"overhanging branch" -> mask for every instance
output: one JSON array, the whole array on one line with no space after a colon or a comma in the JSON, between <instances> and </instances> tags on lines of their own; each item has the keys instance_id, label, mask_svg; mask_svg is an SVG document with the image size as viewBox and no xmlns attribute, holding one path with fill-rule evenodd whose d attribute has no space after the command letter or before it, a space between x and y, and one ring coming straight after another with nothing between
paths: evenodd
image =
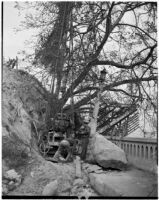
<instances>
[{"instance_id":1,"label":"overhanging branch","mask_svg":"<svg viewBox=\"0 0 159 200\"><path fill-rule=\"evenodd\" d=\"M149 81L156 80L157 82L157 76L153 77L149 77L139 78L135 78L127 80L124 80L114 83L104 86L103 91L111 90L115 87L130 83L139 83L145 81ZM83 105L86 105L88 102L96 97L97 97L97 94L98 90L96 90L94 93L85 97L74 105L75 110L77 108L78 108ZM76 91L76 94L82 92L83 92L84 88L81 90ZM69 105L65 107L66 110L71 108L71 106ZM98 89L98 87L96 87L96 89ZM95 89L95 87L93 88Z\"/></svg>"},{"instance_id":2,"label":"overhanging branch","mask_svg":"<svg viewBox=\"0 0 159 200\"><path fill-rule=\"evenodd\" d=\"M134 67L142 64L146 64L146 63L151 56L153 52L153 51L157 46L157 44L153 45L155 46L150 47L150 51L146 57L147 58L145 58L142 60L133 64L128 65L124 65L113 61L105 60L106 61L102 60L96 60L94 63L94 65L109 65L114 66L118 68L125 69L130 69L134 68Z\"/></svg>"}]
</instances>

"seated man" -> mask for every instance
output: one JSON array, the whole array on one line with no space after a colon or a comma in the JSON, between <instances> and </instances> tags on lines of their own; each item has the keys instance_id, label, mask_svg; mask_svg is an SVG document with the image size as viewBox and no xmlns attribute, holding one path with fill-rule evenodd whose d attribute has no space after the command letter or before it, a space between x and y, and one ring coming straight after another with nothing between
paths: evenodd
<instances>
[{"instance_id":1,"label":"seated man","mask_svg":"<svg viewBox=\"0 0 159 200\"><path fill-rule=\"evenodd\" d=\"M53 161L57 162L61 161L66 162L68 162L72 160L72 156L71 152L70 143L66 140L62 140L57 151L56 152L53 158Z\"/></svg>"}]
</instances>

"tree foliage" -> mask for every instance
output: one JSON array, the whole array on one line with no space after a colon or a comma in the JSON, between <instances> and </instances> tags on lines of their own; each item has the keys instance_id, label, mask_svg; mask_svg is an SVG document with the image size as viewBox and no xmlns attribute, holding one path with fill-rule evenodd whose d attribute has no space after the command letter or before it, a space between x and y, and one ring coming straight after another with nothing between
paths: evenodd
<instances>
[{"instance_id":1,"label":"tree foliage","mask_svg":"<svg viewBox=\"0 0 159 200\"><path fill-rule=\"evenodd\" d=\"M156 90L157 78L157 53L156 49L157 45L157 34L156 21L157 3L153 2L81 2L33 2L28 4L29 7L35 6L36 12L27 16L25 24L27 28L30 27L39 29L38 40L35 46L34 66L42 68L41 74L43 77L43 81L47 81L50 86L49 111L48 119L62 108L70 110L71 106L69 100L73 95L75 103L74 108L80 110L84 110L83 106L85 106L85 110L90 109L92 103L96 97L98 91L99 75L100 70L105 68L107 72L106 80L103 84L102 103L108 107L113 105L128 104L135 102L141 105L142 102L149 102L150 108L157 112L157 94ZM67 79L66 87L62 97L60 92L63 85L64 77ZM68 73L64 76L64 71Z\"/></svg>"}]
</instances>

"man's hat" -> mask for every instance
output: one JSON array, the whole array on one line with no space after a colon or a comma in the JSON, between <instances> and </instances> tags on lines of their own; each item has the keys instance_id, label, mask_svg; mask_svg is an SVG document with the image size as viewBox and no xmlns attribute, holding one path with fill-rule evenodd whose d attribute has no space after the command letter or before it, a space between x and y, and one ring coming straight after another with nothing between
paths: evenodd
<instances>
[{"instance_id":1,"label":"man's hat","mask_svg":"<svg viewBox=\"0 0 159 200\"><path fill-rule=\"evenodd\" d=\"M70 146L70 145L69 141L65 140L63 140L60 142L60 146L66 146L66 147Z\"/></svg>"}]
</instances>

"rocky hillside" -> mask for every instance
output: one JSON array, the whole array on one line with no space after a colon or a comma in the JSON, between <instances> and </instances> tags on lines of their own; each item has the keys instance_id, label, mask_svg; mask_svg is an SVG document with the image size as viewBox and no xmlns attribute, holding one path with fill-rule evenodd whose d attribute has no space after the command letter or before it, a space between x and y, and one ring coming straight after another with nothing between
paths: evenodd
<instances>
[{"instance_id":1,"label":"rocky hillside","mask_svg":"<svg viewBox=\"0 0 159 200\"><path fill-rule=\"evenodd\" d=\"M15 148L19 148L18 147L17 143L21 143L21 146L25 147L29 150L33 144L33 139L35 135L36 131L34 129L34 124L38 129L44 121L44 117L43 110L45 109L46 103L45 99L47 92L35 78L24 71L20 70L9 69L9 68L4 66L3 70L3 74L2 81L3 79L2 94L2 121L3 147L3 157L4 159L8 157L10 152L9 148L14 146L15 141ZM11 146L10 143L14 143Z\"/></svg>"},{"instance_id":2,"label":"rocky hillside","mask_svg":"<svg viewBox=\"0 0 159 200\"><path fill-rule=\"evenodd\" d=\"M44 159L39 153L37 145L37 132L39 133L45 123L44 124L47 92L37 80L26 72L21 70L9 69L5 65L3 69L2 106L2 146L2 194L10 196L19 195L23 196L25 195L29 196L42 195L58 195L62 196L77 195L77 189L82 195L81 186L80 188L76 185L81 183L81 181L76 181L75 185L73 185L75 177L75 167L74 162L70 163L53 163ZM85 175L85 185L88 179ZM91 192L92 195L96 193Z\"/></svg>"},{"instance_id":3,"label":"rocky hillside","mask_svg":"<svg viewBox=\"0 0 159 200\"><path fill-rule=\"evenodd\" d=\"M44 124L46 101L47 91L41 86L40 82L26 72L21 70L10 69L4 66L3 71L2 102L2 156L3 162L2 166L3 176L3 195L12 195L16 194L17 195L21 194L30 195L40 195L42 191L44 186L51 180L57 179L58 176L66 171L67 175L66 181L63 181L62 186L63 191L65 189L71 179L71 174L69 177L69 170L72 174L73 170L71 166L64 169L58 166L44 160L39 153L36 143L37 143L37 131L39 131ZM51 173L51 169L54 169ZM49 175L52 173L52 176ZM20 175L19 177L18 172Z\"/></svg>"}]
</instances>

